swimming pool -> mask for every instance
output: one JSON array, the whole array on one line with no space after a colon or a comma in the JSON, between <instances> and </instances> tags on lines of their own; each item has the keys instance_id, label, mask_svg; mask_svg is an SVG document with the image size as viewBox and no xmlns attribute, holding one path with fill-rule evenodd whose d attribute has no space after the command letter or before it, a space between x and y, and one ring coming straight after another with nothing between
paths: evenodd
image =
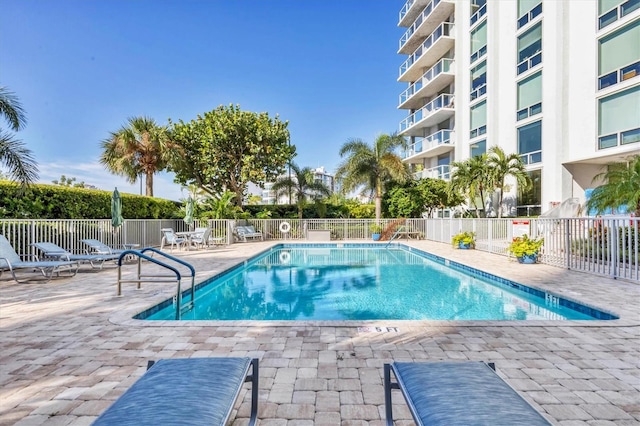
<instances>
[{"instance_id":1,"label":"swimming pool","mask_svg":"<svg viewBox=\"0 0 640 426\"><path fill-rule=\"evenodd\" d=\"M618 319L611 314L453 262L403 245L346 244L280 244L198 285L196 290L195 307L182 315L182 320L541 320L573 320ZM137 315L135 319L158 320L175 320L175 309L172 300L168 300ZM191 296L185 292L185 303Z\"/></svg>"}]
</instances>

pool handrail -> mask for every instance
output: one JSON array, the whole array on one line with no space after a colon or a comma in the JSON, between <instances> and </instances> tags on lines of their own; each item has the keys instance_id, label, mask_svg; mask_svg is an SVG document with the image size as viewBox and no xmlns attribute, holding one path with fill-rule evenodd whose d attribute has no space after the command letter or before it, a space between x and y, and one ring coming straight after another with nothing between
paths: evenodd
<instances>
[{"instance_id":1,"label":"pool handrail","mask_svg":"<svg viewBox=\"0 0 640 426\"><path fill-rule=\"evenodd\" d=\"M147 247L141 250L137 250L129 249L122 252L118 259L118 272L117 295L121 297L121 282L136 282L140 290L142 281L148 281L141 278L155 278L168 277L173 275L143 275L141 272L141 264L143 259L168 269L175 274L177 285L175 300L176 300L176 319L180 321L182 313L182 298L181 281L182 277L180 271L174 267L151 256L144 253L150 251L156 253L189 268L191 275L191 300L185 308L190 309L194 308L195 294L195 268L190 264L180 259L152 247ZM133 280L122 280L121 266L124 260L133 256L138 257L138 272L137 279ZM173 282L173 280L152 280L156 282Z\"/></svg>"}]
</instances>

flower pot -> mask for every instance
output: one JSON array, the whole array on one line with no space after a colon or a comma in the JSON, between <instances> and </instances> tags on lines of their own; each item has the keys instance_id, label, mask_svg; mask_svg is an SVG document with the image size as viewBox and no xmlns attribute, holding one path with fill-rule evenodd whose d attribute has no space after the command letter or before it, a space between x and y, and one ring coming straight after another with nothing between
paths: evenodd
<instances>
[{"instance_id":1,"label":"flower pot","mask_svg":"<svg viewBox=\"0 0 640 426\"><path fill-rule=\"evenodd\" d=\"M381 234L379 233L373 233L372 236L373 241L379 241L381 236Z\"/></svg>"},{"instance_id":2,"label":"flower pot","mask_svg":"<svg viewBox=\"0 0 640 426\"><path fill-rule=\"evenodd\" d=\"M517 258L519 263L524 264L533 264L537 262L537 258L538 254L536 253L534 254L528 255L526 254Z\"/></svg>"},{"instance_id":3,"label":"flower pot","mask_svg":"<svg viewBox=\"0 0 640 426\"><path fill-rule=\"evenodd\" d=\"M471 243L465 243L461 241L461 242L458 243L458 248L461 249L471 249Z\"/></svg>"}]
</instances>

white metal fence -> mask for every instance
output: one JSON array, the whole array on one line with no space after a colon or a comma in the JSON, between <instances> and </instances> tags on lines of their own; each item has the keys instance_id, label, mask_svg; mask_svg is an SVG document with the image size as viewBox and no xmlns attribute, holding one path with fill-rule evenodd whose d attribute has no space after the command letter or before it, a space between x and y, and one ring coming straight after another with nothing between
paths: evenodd
<instances>
[{"instance_id":1,"label":"white metal fence","mask_svg":"<svg viewBox=\"0 0 640 426\"><path fill-rule=\"evenodd\" d=\"M476 233L476 249L507 256L507 247L517 231L522 233L522 225L531 237L544 237L545 241L540 258L541 262L555 266L626 279L640 282L640 218L615 218L517 219L519 230L514 225L514 219L407 219L403 226L403 237L417 237L439 242L450 243L452 236L462 231L472 231ZM0 219L0 233L8 239L20 255L38 254L31 244L40 241L53 242L74 253L82 253L87 248L81 243L81 239L94 238L114 246L126 243L135 243L141 246L160 246L162 228L174 228L177 232L190 229L182 220L125 220L124 224L116 230L112 228L110 220L28 220ZM370 219L253 219L248 222L264 234L266 239L283 240L304 240L310 230L328 230L332 240L371 240L371 226L376 222ZM237 221L229 220L196 221L192 226L207 226L212 228L212 237L221 238L228 244L234 244L233 230ZM381 221L383 227L395 220L385 219ZM282 232L288 228L280 225L284 222L289 223L288 232Z\"/></svg>"}]
</instances>

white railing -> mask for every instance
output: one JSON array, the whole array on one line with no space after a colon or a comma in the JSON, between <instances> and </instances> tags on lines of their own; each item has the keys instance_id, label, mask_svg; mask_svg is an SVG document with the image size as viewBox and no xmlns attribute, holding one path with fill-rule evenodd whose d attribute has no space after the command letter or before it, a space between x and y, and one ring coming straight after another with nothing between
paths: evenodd
<instances>
[{"instance_id":1,"label":"white railing","mask_svg":"<svg viewBox=\"0 0 640 426\"><path fill-rule=\"evenodd\" d=\"M408 147L409 148L402 153L402 158L407 158L422 152L426 152L443 144L450 145L452 144L451 138L452 130L448 129L444 129L423 138L416 138L416 142Z\"/></svg>"},{"instance_id":2,"label":"white railing","mask_svg":"<svg viewBox=\"0 0 640 426\"><path fill-rule=\"evenodd\" d=\"M423 74L423 76L411 85L399 96L400 105L401 105L423 88L429 84L434 78L441 74L449 71L454 61L453 59L444 58Z\"/></svg>"},{"instance_id":3,"label":"white railing","mask_svg":"<svg viewBox=\"0 0 640 426\"><path fill-rule=\"evenodd\" d=\"M400 50L407 42L422 23L427 21L428 17L441 0L432 0L419 15L414 22L403 35L400 40L399 45ZM402 14L400 20L405 16Z\"/></svg>"},{"instance_id":4,"label":"white railing","mask_svg":"<svg viewBox=\"0 0 640 426\"><path fill-rule=\"evenodd\" d=\"M454 24L449 22L444 22L433 31L425 40L408 58L400 67L399 74L401 76L425 53L430 49L433 44L443 36L449 36L452 32Z\"/></svg>"},{"instance_id":5,"label":"white railing","mask_svg":"<svg viewBox=\"0 0 640 426\"><path fill-rule=\"evenodd\" d=\"M454 101L454 96L450 94L442 94L434 99L430 102L400 122L400 132L402 132L414 125L436 113L438 111L444 108L453 108L454 106L453 99Z\"/></svg>"},{"instance_id":6,"label":"white railing","mask_svg":"<svg viewBox=\"0 0 640 426\"><path fill-rule=\"evenodd\" d=\"M540 257L542 263L575 270L640 282L640 218L627 217L603 218L527 218L529 235L534 238L543 237L544 243ZM172 227L178 231L187 230L188 226L181 219L171 220L126 220L116 232L112 229L110 220L30 220L0 219L0 233L8 239L19 255L38 254L30 244L40 241L48 241L59 245L74 253L82 253L87 248L79 241L88 238L95 238L114 246L126 243L135 243L144 246L160 246L161 228ZM404 230L412 236L443 243L450 244L452 236L462 231L476 232L476 249L500 255L507 255L507 248L514 235L513 219L472 219L450 218L422 219L406 219ZM371 241L371 227L376 221L371 219L250 219L250 223L263 233L268 240L289 241L305 241L307 230L329 230L332 241L359 240ZM234 243L232 234L236 220L208 220L191 225L213 227L212 236L225 239L228 245ZM288 222L291 227L286 235L280 231L281 222ZM384 219L380 222L383 228L395 219Z\"/></svg>"}]
</instances>

